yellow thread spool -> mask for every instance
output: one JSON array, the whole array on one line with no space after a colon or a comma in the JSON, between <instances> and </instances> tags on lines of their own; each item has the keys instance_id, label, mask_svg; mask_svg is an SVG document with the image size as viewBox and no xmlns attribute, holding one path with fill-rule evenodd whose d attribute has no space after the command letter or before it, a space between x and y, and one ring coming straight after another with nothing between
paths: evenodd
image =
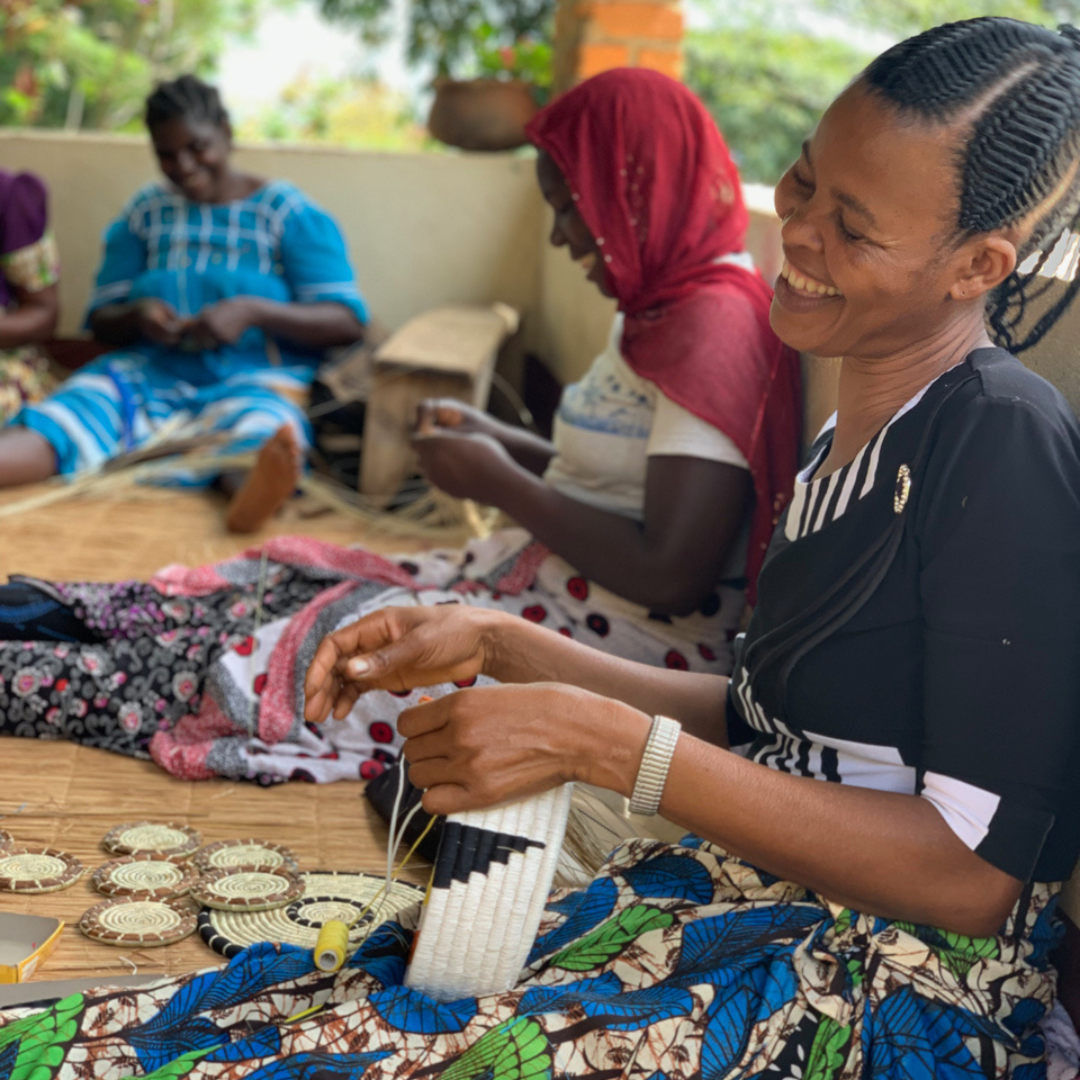
<instances>
[{"instance_id":1,"label":"yellow thread spool","mask_svg":"<svg viewBox=\"0 0 1080 1080\"><path fill-rule=\"evenodd\" d=\"M328 920L321 927L314 951L315 966L323 972L336 972L342 968L347 957L349 928L342 920Z\"/></svg>"}]
</instances>

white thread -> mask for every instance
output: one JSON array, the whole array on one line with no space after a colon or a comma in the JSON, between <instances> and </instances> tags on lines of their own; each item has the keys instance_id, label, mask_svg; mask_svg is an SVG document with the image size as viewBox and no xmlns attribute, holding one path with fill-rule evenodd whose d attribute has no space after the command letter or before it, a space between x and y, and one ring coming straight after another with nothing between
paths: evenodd
<instances>
[{"instance_id":1,"label":"white thread","mask_svg":"<svg viewBox=\"0 0 1080 1080\"><path fill-rule=\"evenodd\" d=\"M393 869L393 859L396 853L398 844L397 829L397 821L401 803L404 794L406 779L406 767L403 758L399 760L399 773L398 786L389 821L389 832L387 852L386 888L387 894L390 888Z\"/></svg>"},{"instance_id":2,"label":"white thread","mask_svg":"<svg viewBox=\"0 0 1080 1080\"><path fill-rule=\"evenodd\" d=\"M392 866L392 862L401 843L405 838L409 826L413 819L422 808L422 803L418 801L416 805L406 815L396 836L392 837L390 841L392 845L388 849L388 866ZM379 903L379 907L373 918L376 924L380 922L383 907L389 898L393 882L392 872L387 878L384 891ZM399 874L402 868L403 864L398 867ZM404 767L401 773L404 774Z\"/></svg>"}]
</instances>

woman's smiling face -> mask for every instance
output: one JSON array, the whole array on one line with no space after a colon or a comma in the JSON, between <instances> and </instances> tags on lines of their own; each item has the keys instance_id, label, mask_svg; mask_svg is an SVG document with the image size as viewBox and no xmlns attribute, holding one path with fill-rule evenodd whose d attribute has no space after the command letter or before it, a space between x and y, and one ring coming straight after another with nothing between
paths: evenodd
<instances>
[{"instance_id":1,"label":"woman's smiling face","mask_svg":"<svg viewBox=\"0 0 1080 1080\"><path fill-rule=\"evenodd\" d=\"M554 247L568 247L572 259L583 267L587 278L607 297L613 297L601 250L581 216L569 185L551 156L541 149L537 159L537 176L542 195L555 212L549 240Z\"/></svg>"},{"instance_id":2,"label":"woman's smiling face","mask_svg":"<svg viewBox=\"0 0 1080 1080\"><path fill-rule=\"evenodd\" d=\"M194 202L215 203L226 201L229 176L229 159L231 151L231 134L227 128L213 123L176 118L155 125L150 132L153 148L162 172L182 195Z\"/></svg>"},{"instance_id":3,"label":"woman's smiling face","mask_svg":"<svg viewBox=\"0 0 1080 1080\"><path fill-rule=\"evenodd\" d=\"M905 121L857 82L829 108L797 161L782 178L775 192L776 209L783 221L782 236L785 259L771 309L771 324L788 345L824 356L881 357L893 355L934 335L960 314L955 285L971 261L970 245L956 243L958 181L955 163L957 129Z\"/></svg>"}]
</instances>

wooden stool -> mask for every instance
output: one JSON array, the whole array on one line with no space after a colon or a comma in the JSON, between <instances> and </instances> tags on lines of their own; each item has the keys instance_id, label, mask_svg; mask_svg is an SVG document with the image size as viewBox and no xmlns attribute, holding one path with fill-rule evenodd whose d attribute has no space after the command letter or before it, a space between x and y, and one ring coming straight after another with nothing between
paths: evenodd
<instances>
[{"instance_id":1,"label":"wooden stool","mask_svg":"<svg viewBox=\"0 0 1080 1080\"><path fill-rule=\"evenodd\" d=\"M451 397L485 409L499 349L519 326L518 312L504 304L484 305L454 305L440 307L410 320L375 351L370 391L368 396L361 458L360 491L368 497L391 498L414 469L415 455L409 442L419 403L428 398Z\"/></svg>"}]
</instances>

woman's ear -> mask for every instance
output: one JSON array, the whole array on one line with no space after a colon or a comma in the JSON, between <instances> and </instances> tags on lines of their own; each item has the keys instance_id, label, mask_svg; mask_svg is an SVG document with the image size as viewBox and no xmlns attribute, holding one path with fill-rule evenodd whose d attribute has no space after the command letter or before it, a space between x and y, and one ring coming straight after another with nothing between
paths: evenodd
<instances>
[{"instance_id":1,"label":"woman's ear","mask_svg":"<svg viewBox=\"0 0 1080 1080\"><path fill-rule=\"evenodd\" d=\"M999 234L973 238L962 246L958 254L959 272L949 291L950 297L955 300L971 300L989 293L1012 273L1017 263L1017 253L1015 243Z\"/></svg>"}]
</instances>

